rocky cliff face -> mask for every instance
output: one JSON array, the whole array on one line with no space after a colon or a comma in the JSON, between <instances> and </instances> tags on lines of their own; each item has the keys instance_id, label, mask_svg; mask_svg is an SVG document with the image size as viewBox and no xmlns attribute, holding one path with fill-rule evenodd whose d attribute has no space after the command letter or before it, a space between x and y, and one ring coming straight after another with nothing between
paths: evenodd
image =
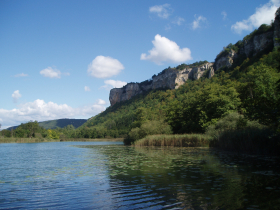
<instances>
[{"instance_id":1,"label":"rocky cliff face","mask_svg":"<svg viewBox=\"0 0 280 210\"><path fill-rule=\"evenodd\" d=\"M129 83L121 88L115 88L111 89L109 97L110 102L111 106L112 106L118 102L129 100L130 98L134 96L153 89L167 88L170 89L176 89L185 83L188 79L195 80L200 78L207 70L209 71L207 77L212 77L214 72L213 63L206 63L200 66L191 68L186 68L182 70L178 70L174 68L170 68L166 69L158 75L153 77L152 80L139 83Z\"/></svg>"},{"instance_id":2,"label":"rocky cliff face","mask_svg":"<svg viewBox=\"0 0 280 210\"><path fill-rule=\"evenodd\" d=\"M240 50L245 53L248 58L252 53L254 55L263 50L269 45L273 43L273 36L274 32L268 32L266 33L254 36L253 38L247 41L244 41L244 48Z\"/></svg>"},{"instance_id":3,"label":"rocky cliff face","mask_svg":"<svg viewBox=\"0 0 280 210\"><path fill-rule=\"evenodd\" d=\"M220 68L225 66L230 67L232 64L234 60L237 56L236 52L234 50L230 50L229 53L224 56L222 56L217 59L216 59L215 63L214 67L215 65L215 70L219 69Z\"/></svg>"},{"instance_id":4,"label":"rocky cliff face","mask_svg":"<svg viewBox=\"0 0 280 210\"><path fill-rule=\"evenodd\" d=\"M275 39L279 39L280 37L280 6L277 11L276 10L274 25L274 33L273 37L274 41L274 45L275 47L279 47L280 46L280 42Z\"/></svg>"},{"instance_id":5,"label":"rocky cliff face","mask_svg":"<svg viewBox=\"0 0 280 210\"><path fill-rule=\"evenodd\" d=\"M238 54L233 50L231 50L226 54L222 56L218 55L215 61L214 68L216 71L220 68L225 66L229 67L233 64L234 60L235 59L240 55L244 55L247 57L252 56L250 55L255 55L259 52L265 49L267 46L272 45L275 47L279 47L280 43L276 41L276 38L280 38L280 9L279 7L275 14L274 27L274 31L271 31L253 36L251 39L242 41L243 47L240 48Z\"/></svg>"},{"instance_id":6,"label":"rocky cliff face","mask_svg":"<svg viewBox=\"0 0 280 210\"><path fill-rule=\"evenodd\" d=\"M139 83L130 83L125 86L121 88L117 88L111 89L109 99L112 106L119 102L128 100L134 96L153 89L166 88L172 89L176 89L185 83L188 79L195 80L199 79L203 74L207 73L206 77L211 78L214 74L215 70L225 66L230 67L233 63L236 58L241 55L244 56L249 57L250 55L254 55L263 50L268 46L272 44L276 47L276 46L280 46L280 43L275 40L275 38L280 38L280 9L279 7L275 15L274 27L274 31L271 31L253 36L250 40L244 40L240 49L238 53L231 49L228 53L223 53L222 56L218 55L214 63L205 63L197 67L190 68L188 67L182 70L171 68L166 69L156 76L153 77L152 80Z\"/></svg>"}]
</instances>

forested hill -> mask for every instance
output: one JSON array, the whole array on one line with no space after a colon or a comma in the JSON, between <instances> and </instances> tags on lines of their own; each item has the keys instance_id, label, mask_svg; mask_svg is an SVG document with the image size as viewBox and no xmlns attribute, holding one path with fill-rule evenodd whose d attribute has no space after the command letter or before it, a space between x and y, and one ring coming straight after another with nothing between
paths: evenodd
<instances>
[{"instance_id":1,"label":"forested hill","mask_svg":"<svg viewBox=\"0 0 280 210\"><path fill-rule=\"evenodd\" d=\"M129 134L137 139L145 129L143 127L156 129L151 133L160 133L159 125L165 125L170 127L172 133L204 133L210 125L214 125L221 119L231 113L237 113L245 117L246 120L257 121L263 125L268 126L274 129L279 129L279 124L280 114L279 107L280 101L279 86L280 74L279 65L280 53L275 44L277 41L273 35L274 30L279 30L279 21L276 28L275 22L270 25L263 25L240 41L235 44L229 44L217 57L215 63L216 67L214 76L210 78L206 75L202 75L198 80L188 80L177 89L153 89L134 96L128 100L119 102L108 108L102 113L93 117L75 131L75 137L96 138L100 138L108 136L115 137L125 136ZM267 41L267 44L253 46L255 39L260 40L260 37ZM247 125L245 121L239 125ZM223 61L223 57L229 59ZM221 61L217 66L217 60ZM177 69L181 66L186 64L180 64Z\"/></svg>"},{"instance_id":2,"label":"forested hill","mask_svg":"<svg viewBox=\"0 0 280 210\"><path fill-rule=\"evenodd\" d=\"M63 128L67 126L68 125L72 125L76 128L77 128L83 124L88 120L84 119L58 119L56 120L51 120L47 121L39 122L39 126L43 127L45 129L50 129ZM7 129L8 130L15 129L19 126L14 126Z\"/></svg>"}]
</instances>

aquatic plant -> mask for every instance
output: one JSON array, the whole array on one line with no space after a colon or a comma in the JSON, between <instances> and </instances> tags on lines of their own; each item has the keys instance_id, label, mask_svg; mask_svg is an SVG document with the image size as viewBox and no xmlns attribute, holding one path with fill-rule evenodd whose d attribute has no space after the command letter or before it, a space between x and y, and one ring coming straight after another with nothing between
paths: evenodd
<instances>
[{"instance_id":1,"label":"aquatic plant","mask_svg":"<svg viewBox=\"0 0 280 210\"><path fill-rule=\"evenodd\" d=\"M165 146L184 147L208 147L210 142L214 139L214 138L208 135L202 134L179 134L177 135L153 135L147 136L141 139L134 142L133 145L136 146Z\"/></svg>"}]
</instances>

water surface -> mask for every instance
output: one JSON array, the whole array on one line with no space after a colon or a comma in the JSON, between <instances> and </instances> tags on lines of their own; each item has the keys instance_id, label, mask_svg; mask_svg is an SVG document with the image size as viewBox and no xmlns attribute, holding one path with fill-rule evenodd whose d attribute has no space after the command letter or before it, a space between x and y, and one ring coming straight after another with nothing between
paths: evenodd
<instances>
[{"instance_id":1,"label":"water surface","mask_svg":"<svg viewBox=\"0 0 280 210\"><path fill-rule=\"evenodd\" d=\"M15 144L0 144L0 209L14 208L31 209L278 209L280 205L280 181L279 158L260 156L250 156L221 152L205 148L136 148L123 146L120 142L52 142L50 143Z\"/></svg>"}]
</instances>

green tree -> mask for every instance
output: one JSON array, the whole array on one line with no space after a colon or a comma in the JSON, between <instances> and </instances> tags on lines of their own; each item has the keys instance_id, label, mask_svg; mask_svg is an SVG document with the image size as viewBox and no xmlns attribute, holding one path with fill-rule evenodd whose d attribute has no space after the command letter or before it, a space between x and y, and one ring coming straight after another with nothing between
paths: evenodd
<instances>
[{"instance_id":1,"label":"green tree","mask_svg":"<svg viewBox=\"0 0 280 210\"><path fill-rule=\"evenodd\" d=\"M279 100L280 96L277 90L277 82L280 77L279 73L277 73L274 68L261 64L255 67L251 67L246 76L247 83L243 87L243 92L244 96L243 105L246 110L245 114L249 119L254 120L259 120L262 124L271 126L276 128L279 127Z\"/></svg>"}]
</instances>

